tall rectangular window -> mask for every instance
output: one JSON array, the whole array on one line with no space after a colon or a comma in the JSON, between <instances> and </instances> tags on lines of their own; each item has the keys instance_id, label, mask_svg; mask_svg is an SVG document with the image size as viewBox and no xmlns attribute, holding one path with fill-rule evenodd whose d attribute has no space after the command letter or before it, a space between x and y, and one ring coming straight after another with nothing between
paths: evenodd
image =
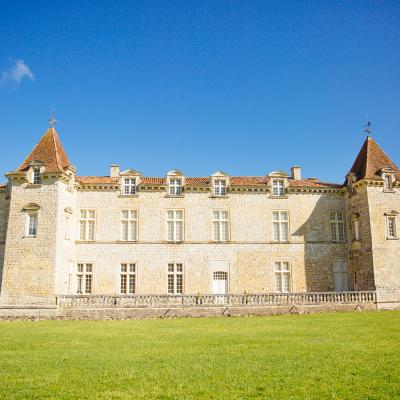
<instances>
[{"instance_id":1,"label":"tall rectangular window","mask_svg":"<svg viewBox=\"0 0 400 400\"><path fill-rule=\"evenodd\" d=\"M169 194L172 195L177 195L177 196L182 194L182 180L180 179L170 179L169 182Z\"/></svg>"},{"instance_id":2,"label":"tall rectangular window","mask_svg":"<svg viewBox=\"0 0 400 400\"><path fill-rule=\"evenodd\" d=\"M83 241L93 241L95 236L95 210L85 209L87 210L84 209L80 210L80 240Z\"/></svg>"},{"instance_id":3,"label":"tall rectangular window","mask_svg":"<svg viewBox=\"0 0 400 400\"><path fill-rule=\"evenodd\" d=\"M331 233L332 241L344 241L345 239L345 228L344 213L342 212L331 212L330 215Z\"/></svg>"},{"instance_id":4,"label":"tall rectangular window","mask_svg":"<svg viewBox=\"0 0 400 400\"><path fill-rule=\"evenodd\" d=\"M6 233L6 219L4 215L2 214L0 214L0 243L3 243L5 241Z\"/></svg>"},{"instance_id":5,"label":"tall rectangular window","mask_svg":"<svg viewBox=\"0 0 400 400\"><path fill-rule=\"evenodd\" d=\"M70 239L70 216L71 215L67 214L65 216L65 239Z\"/></svg>"},{"instance_id":6,"label":"tall rectangular window","mask_svg":"<svg viewBox=\"0 0 400 400\"><path fill-rule=\"evenodd\" d=\"M216 241L228 241L229 239L229 222L228 211L220 210L214 210L213 213L213 240Z\"/></svg>"},{"instance_id":7,"label":"tall rectangular window","mask_svg":"<svg viewBox=\"0 0 400 400\"><path fill-rule=\"evenodd\" d=\"M392 190L392 183L391 176L389 174L385 174L384 177L384 187L386 191L388 191Z\"/></svg>"},{"instance_id":8,"label":"tall rectangular window","mask_svg":"<svg viewBox=\"0 0 400 400\"><path fill-rule=\"evenodd\" d=\"M120 290L121 294L134 294L136 291L136 264L132 263L123 263L122 265L121 263L120 282Z\"/></svg>"},{"instance_id":9,"label":"tall rectangular window","mask_svg":"<svg viewBox=\"0 0 400 400\"><path fill-rule=\"evenodd\" d=\"M38 236L37 235L38 227L38 216L37 212L32 212L27 214L27 236L34 237Z\"/></svg>"},{"instance_id":10,"label":"tall rectangular window","mask_svg":"<svg viewBox=\"0 0 400 400\"><path fill-rule=\"evenodd\" d=\"M289 240L289 221L288 212L286 211L274 211L273 214L273 240L275 241L279 241L284 242Z\"/></svg>"},{"instance_id":11,"label":"tall rectangular window","mask_svg":"<svg viewBox=\"0 0 400 400\"><path fill-rule=\"evenodd\" d=\"M214 183L214 195L219 196L225 196L226 194L226 180L215 180Z\"/></svg>"},{"instance_id":12,"label":"tall rectangular window","mask_svg":"<svg viewBox=\"0 0 400 400\"><path fill-rule=\"evenodd\" d=\"M137 212L136 210L123 210L121 213L121 241L137 241L137 229L138 225Z\"/></svg>"},{"instance_id":13,"label":"tall rectangular window","mask_svg":"<svg viewBox=\"0 0 400 400\"><path fill-rule=\"evenodd\" d=\"M168 294L182 294L183 292L183 264L181 263L169 263L168 266Z\"/></svg>"},{"instance_id":14,"label":"tall rectangular window","mask_svg":"<svg viewBox=\"0 0 400 400\"><path fill-rule=\"evenodd\" d=\"M277 261L279 262L275 262L275 267L274 271L275 275L276 289L277 292L289 292L290 290L290 267L289 262L283 261Z\"/></svg>"},{"instance_id":15,"label":"tall rectangular window","mask_svg":"<svg viewBox=\"0 0 400 400\"><path fill-rule=\"evenodd\" d=\"M273 196L284 196L285 192L284 184L284 180L282 179L274 179L273 178L272 183Z\"/></svg>"},{"instance_id":16,"label":"tall rectangular window","mask_svg":"<svg viewBox=\"0 0 400 400\"><path fill-rule=\"evenodd\" d=\"M387 232L388 238L397 238L396 220L396 216L392 215L388 216L387 217Z\"/></svg>"},{"instance_id":17,"label":"tall rectangular window","mask_svg":"<svg viewBox=\"0 0 400 400\"><path fill-rule=\"evenodd\" d=\"M40 168L36 167L34 168L33 169L33 184L40 184L41 182L41 177Z\"/></svg>"},{"instance_id":18,"label":"tall rectangular window","mask_svg":"<svg viewBox=\"0 0 400 400\"><path fill-rule=\"evenodd\" d=\"M93 277L93 264L89 263L78 263L77 268L77 294L88 294L92 293Z\"/></svg>"},{"instance_id":19,"label":"tall rectangular window","mask_svg":"<svg viewBox=\"0 0 400 400\"><path fill-rule=\"evenodd\" d=\"M355 241L359 241L360 239L360 223L358 218L353 220L353 237Z\"/></svg>"},{"instance_id":20,"label":"tall rectangular window","mask_svg":"<svg viewBox=\"0 0 400 400\"><path fill-rule=\"evenodd\" d=\"M183 241L184 235L184 215L183 210L167 210L167 240L169 241L178 242Z\"/></svg>"},{"instance_id":21,"label":"tall rectangular window","mask_svg":"<svg viewBox=\"0 0 400 400\"><path fill-rule=\"evenodd\" d=\"M136 192L136 178L124 178L124 195L134 195Z\"/></svg>"}]
</instances>

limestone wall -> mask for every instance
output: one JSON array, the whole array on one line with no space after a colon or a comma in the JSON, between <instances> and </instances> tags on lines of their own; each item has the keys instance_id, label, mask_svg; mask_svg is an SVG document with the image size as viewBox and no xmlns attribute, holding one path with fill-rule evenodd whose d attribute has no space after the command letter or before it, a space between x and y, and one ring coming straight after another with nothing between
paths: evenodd
<instances>
[{"instance_id":1,"label":"limestone wall","mask_svg":"<svg viewBox=\"0 0 400 400\"><path fill-rule=\"evenodd\" d=\"M91 208L96 210L96 239L94 243L76 243L76 262L89 262L94 264L94 292L101 294L114 294L119 292L119 273L120 263L137 262L137 292L142 293L167 293L167 263L172 262L184 263L184 293L211 293L212 272L221 269L229 273L229 292L275 292L274 261L290 261L292 277L291 291L324 291L333 289L332 276L332 261L339 259L347 260L347 243L332 243L330 227L330 211L344 211L344 202L342 194L328 193L310 193L292 194L283 199L271 199L267 193L234 193L225 198L212 198L209 193L187 193L184 197L172 198L160 192L144 192L134 197L121 197L118 191L79 191L77 199L77 213L80 208ZM183 209L185 214L185 233L184 242L179 244L166 244L166 209ZM120 243L120 212L124 209L138 209L139 231L137 243ZM228 210L230 215L230 243L212 243L212 213L214 209ZM272 210L288 210L290 217L290 228L291 238L289 243L276 243L272 241ZM70 272L68 280L72 283L68 293L75 293L75 270ZM75 233L78 238L78 225Z\"/></svg>"}]
</instances>

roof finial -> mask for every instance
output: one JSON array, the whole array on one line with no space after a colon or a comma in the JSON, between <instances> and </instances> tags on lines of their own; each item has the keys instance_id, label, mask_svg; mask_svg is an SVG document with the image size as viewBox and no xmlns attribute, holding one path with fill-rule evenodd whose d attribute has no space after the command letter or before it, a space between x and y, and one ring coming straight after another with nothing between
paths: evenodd
<instances>
[{"instance_id":1,"label":"roof finial","mask_svg":"<svg viewBox=\"0 0 400 400\"><path fill-rule=\"evenodd\" d=\"M51 115L49 121L50 127L53 128L54 128L55 125L57 121L56 120L54 116L54 110L52 110Z\"/></svg>"},{"instance_id":2,"label":"roof finial","mask_svg":"<svg viewBox=\"0 0 400 400\"><path fill-rule=\"evenodd\" d=\"M367 137L368 135L369 137L372 131L372 125L370 121L368 119L368 115L366 112L366 123L364 127L364 132L367 133Z\"/></svg>"}]
</instances>

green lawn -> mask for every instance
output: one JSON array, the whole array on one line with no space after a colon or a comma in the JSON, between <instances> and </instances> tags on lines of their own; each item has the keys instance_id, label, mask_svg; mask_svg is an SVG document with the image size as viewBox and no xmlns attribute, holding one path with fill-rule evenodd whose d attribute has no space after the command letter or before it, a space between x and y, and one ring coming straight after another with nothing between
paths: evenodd
<instances>
[{"instance_id":1,"label":"green lawn","mask_svg":"<svg viewBox=\"0 0 400 400\"><path fill-rule=\"evenodd\" d=\"M125 321L78 321L0 322L0 399L229 399L391 399L400 398L400 312L353 313L241 318L225 318Z\"/></svg>"}]
</instances>

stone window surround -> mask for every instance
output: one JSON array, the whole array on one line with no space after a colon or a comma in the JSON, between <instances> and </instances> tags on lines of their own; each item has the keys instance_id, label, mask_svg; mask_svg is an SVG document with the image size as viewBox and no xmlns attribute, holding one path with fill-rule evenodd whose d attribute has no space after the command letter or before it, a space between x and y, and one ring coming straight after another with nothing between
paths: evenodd
<instances>
[{"instance_id":1,"label":"stone window surround","mask_svg":"<svg viewBox=\"0 0 400 400\"><path fill-rule=\"evenodd\" d=\"M275 209L273 210L272 211L272 241L278 243L286 243L290 242L291 235L290 232L290 214L289 210L285 209ZM286 223L287 225L287 233L286 231L287 236L286 240L282 240L281 237L281 227L282 223ZM279 239L275 239L274 236L274 225L275 223L279 223ZM279 220L274 220L274 213L279 213ZM281 219L281 213L286 213L286 219Z\"/></svg>"},{"instance_id":2,"label":"stone window surround","mask_svg":"<svg viewBox=\"0 0 400 400\"><path fill-rule=\"evenodd\" d=\"M211 227L211 234L212 242L217 243L226 243L230 241L231 239L231 232L230 215L230 211L227 209L214 209L212 210L211 211L211 218L212 222ZM222 234L221 236L222 230L222 222L227 222L227 238L223 240L222 238L221 240ZM215 238L214 233L214 222L219 222L219 235L220 239L218 240ZM222 212L226 212L227 214L227 219L223 219L221 216ZM219 212L219 215L218 219L214 218L214 212Z\"/></svg>"},{"instance_id":3,"label":"stone window surround","mask_svg":"<svg viewBox=\"0 0 400 400\"><path fill-rule=\"evenodd\" d=\"M331 234L331 241L335 243L344 243L346 240L346 224L345 215L344 211L330 210L332 211L329 211L330 224ZM340 233L339 226L341 222L343 225L343 239L340 238ZM333 235L332 228L332 224L335 224L336 239ZM343 218L342 220L338 219L338 214L342 214ZM335 214L335 219L332 219L332 214Z\"/></svg>"},{"instance_id":4,"label":"stone window surround","mask_svg":"<svg viewBox=\"0 0 400 400\"><path fill-rule=\"evenodd\" d=\"M119 293L123 295L136 294L137 292L137 274L138 270L137 266L137 262L133 262L129 261L131 262L121 262L119 265ZM126 290L127 291L123 292L122 287L122 276L125 275L126 277ZM130 291L131 276L134 275L133 292ZM123 265L126 265L126 271L123 271ZM133 265L134 267L134 271L131 271L132 267Z\"/></svg>"},{"instance_id":5,"label":"stone window surround","mask_svg":"<svg viewBox=\"0 0 400 400\"><path fill-rule=\"evenodd\" d=\"M391 210L393 211L384 214L386 218L386 239L389 240L397 240L399 239L398 235L398 231L397 222L399 213L397 211ZM393 220L393 224L394 236L390 234L390 224L389 220Z\"/></svg>"},{"instance_id":6,"label":"stone window surround","mask_svg":"<svg viewBox=\"0 0 400 400\"><path fill-rule=\"evenodd\" d=\"M120 236L119 241L124 242L136 242L138 241L139 229L139 214L137 209L129 209L125 208L120 210L120 225L121 223L120 230ZM124 221L128 223L127 234L127 239L123 239L123 225ZM131 238L132 230L131 232L130 223L134 221L135 225L134 239ZM128 219L124 218L123 214L124 212L128 212ZM134 217L132 218L130 217L132 212L134 213Z\"/></svg>"},{"instance_id":7,"label":"stone window surround","mask_svg":"<svg viewBox=\"0 0 400 400\"><path fill-rule=\"evenodd\" d=\"M183 262L167 262L167 294L172 295L183 294L185 289L184 278L184 272L185 270ZM172 291L171 288L171 283L170 279L172 276ZM180 277L180 281L178 284L178 275ZM181 290L177 290L179 285ZM172 270L170 269L172 265Z\"/></svg>"},{"instance_id":8,"label":"stone window surround","mask_svg":"<svg viewBox=\"0 0 400 400\"><path fill-rule=\"evenodd\" d=\"M36 238L38 234L39 218L39 214L40 206L34 203L30 203L30 204L25 205L22 210L22 211L25 215L24 216L25 221L24 226L24 232L23 237L28 238ZM31 226L31 222L34 221L35 227L35 234L31 234L30 232ZM35 216L35 220L32 219L33 216Z\"/></svg>"},{"instance_id":9,"label":"stone window surround","mask_svg":"<svg viewBox=\"0 0 400 400\"><path fill-rule=\"evenodd\" d=\"M185 239L185 210L183 209L170 208L165 210L165 238L167 242L172 243L180 243L184 241ZM178 221L182 223L181 238L177 238L177 226ZM173 222L173 239L169 239L169 222ZM182 218L176 218L176 212L178 211L182 212ZM170 219L168 215L172 210L173 214L173 219Z\"/></svg>"},{"instance_id":10,"label":"stone window surround","mask_svg":"<svg viewBox=\"0 0 400 400\"><path fill-rule=\"evenodd\" d=\"M273 264L274 280L276 292L281 293L289 293L293 291L292 282L292 268L291 264L289 260L276 260ZM283 281L282 279L284 275L288 275L288 290L286 291L282 290L283 288ZM278 291L276 278L279 273L281 280L281 290L279 290ZM287 270L284 270L283 267L284 264L287 264L288 268ZM277 268L277 264L281 264L279 268Z\"/></svg>"}]
</instances>

